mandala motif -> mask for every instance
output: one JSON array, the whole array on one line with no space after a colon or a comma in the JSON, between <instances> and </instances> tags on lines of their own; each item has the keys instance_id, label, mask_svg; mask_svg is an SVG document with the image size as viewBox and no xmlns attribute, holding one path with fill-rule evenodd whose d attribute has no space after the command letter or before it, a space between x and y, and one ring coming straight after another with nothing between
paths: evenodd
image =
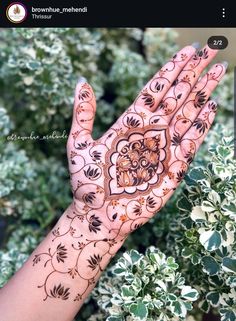
<instances>
[{"instance_id":1,"label":"mandala motif","mask_svg":"<svg viewBox=\"0 0 236 321\"><path fill-rule=\"evenodd\" d=\"M104 181L106 198L113 198L121 194L125 193L127 197L132 197L141 191L146 194L154 185L158 186L162 180L167 168L169 158L167 153L170 140L167 126L148 126L141 129L131 129L123 135L116 138L112 148L106 155L105 176L105 183Z\"/></svg>"}]
</instances>

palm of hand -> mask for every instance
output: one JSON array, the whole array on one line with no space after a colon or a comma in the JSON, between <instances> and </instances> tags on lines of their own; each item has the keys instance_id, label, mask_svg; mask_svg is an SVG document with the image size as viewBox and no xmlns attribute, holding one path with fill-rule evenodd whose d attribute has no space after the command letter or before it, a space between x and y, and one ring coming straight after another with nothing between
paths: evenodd
<instances>
[{"instance_id":1,"label":"palm of hand","mask_svg":"<svg viewBox=\"0 0 236 321\"><path fill-rule=\"evenodd\" d=\"M226 67L222 64L215 64L206 75L198 79L202 71L216 55L216 51L207 47L201 50L196 55L194 47L189 46L184 48L171 59L146 85L134 102L102 137L96 141L91 138L91 134L96 107L94 94L91 87L85 82L81 82L77 85L76 92L73 122L67 146L72 188L74 196L74 214L87 228L87 238L100 239L104 237L112 240L125 238L128 234L146 222L158 211L163 207L182 179L197 150L203 141L214 119L216 108L216 103L208 100L210 95L224 74Z\"/></svg>"},{"instance_id":2,"label":"palm of hand","mask_svg":"<svg viewBox=\"0 0 236 321\"><path fill-rule=\"evenodd\" d=\"M43 283L37 288L43 288L45 294L44 301L48 298L58 298L65 300L70 298L74 301L83 300L91 287L93 287L101 272L120 247L129 233L145 223L158 211L163 207L182 179L197 150L203 141L214 119L216 108L215 102L207 100L225 72L225 64L216 64L199 80L199 75L215 56L217 52L206 47L195 54L195 48L188 46L175 55L147 84L134 102L108 131L97 142L90 138L95 114L95 98L91 87L85 81L78 83L76 88L73 121L67 145L70 174L74 200L53 230L50 239L55 246L34 255L33 267L43 262L48 274ZM66 285L71 283L71 278L76 281L70 288ZM63 274L63 286L58 276Z\"/></svg>"}]
</instances>

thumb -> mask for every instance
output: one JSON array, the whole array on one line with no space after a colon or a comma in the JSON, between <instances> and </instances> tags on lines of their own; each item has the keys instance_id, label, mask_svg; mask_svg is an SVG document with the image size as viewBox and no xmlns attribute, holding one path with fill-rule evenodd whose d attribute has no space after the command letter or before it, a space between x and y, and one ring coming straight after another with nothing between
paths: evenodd
<instances>
[{"instance_id":1,"label":"thumb","mask_svg":"<svg viewBox=\"0 0 236 321\"><path fill-rule=\"evenodd\" d=\"M71 133L76 133L78 137L85 135L90 137L87 138L91 138L96 109L96 102L94 93L92 88L87 82L85 78L81 77L76 85L74 102L73 117L71 131Z\"/></svg>"}]
</instances>

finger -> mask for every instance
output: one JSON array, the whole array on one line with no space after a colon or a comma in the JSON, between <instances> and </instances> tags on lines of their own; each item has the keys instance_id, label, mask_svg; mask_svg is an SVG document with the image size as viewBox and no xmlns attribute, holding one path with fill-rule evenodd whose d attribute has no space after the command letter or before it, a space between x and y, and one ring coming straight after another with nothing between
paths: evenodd
<instances>
[{"instance_id":1,"label":"finger","mask_svg":"<svg viewBox=\"0 0 236 321\"><path fill-rule=\"evenodd\" d=\"M168 90L182 69L193 55L194 55L196 51L195 44L191 45L193 46L188 46L183 48L176 54L173 57L167 64L162 67L146 85L139 94L134 103L134 107L136 112L140 112L144 108L154 112L161 100Z\"/></svg>"},{"instance_id":2,"label":"finger","mask_svg":"<svg viewBox=\"0 0 236 321\"><path fill-rule=\"evenodd\" d=\"M199 77L202 72L208 65L213 59L216 55L218 51L210 49L207 45L205 47L196 53L186 65L179 75L174 84L169 90L159 105L156 112L158 116L164 116L165 120L169 122L173 115L182 105L188 96L194 86L198 80Z\"/></svg>"},{"instance_id":3,"label":"finger","mask_svg":"<svg viewBox=\"0 0 236 321\"><path fill-rule=\"evenodd\" d=\"M156 188L152 189L152 195L154 199L155 203L160 204L156 201L162 199L161 206L164 206L167 201L171 196L174 192L182 180L185 174L197 151L204 140L214 120L217 108L217 106L215 102L211 100L204 106L196 119L191 127L181 139L175 136L171 140L171 148L169 164L167 174L161 184Z\"/></svg>"},{"instance_id":4,"label":"finger","mask_svg":"<svg viewBox=\"0 0 236 321\"><path fill-rule=\"evenodd\" d=\"M192 125L189 130L185 133L181 140L180 149L181 149L181 153L186 160L191 154L191 161L204 140L214 120L216 113L217 109L217 105L215 101L211 100L207 102L200 112L196 119L194 120ZM188 163L190 162L189 160Z\"/></svg>"},{"instance_id":5,"label":"finger","mask_svg":"<svg viewBox=\"0 0 236 321\"><path fill-rule=\"evenodd\" d=\"M73 113L73 117L71 131L71 135L75 135L80 137L85 135L88 139L91 138L91 134L92 132L95 115L96 107L96 102L94 93L92 87L87 83L85 78L81 78L77 84L75 91L74 106Z\"/></svg>"},{"instance_id":6,"label":"finger","mask_svg":"<svg viewBox=\"0 0 236 321\"><path fill-rule=\"evenodd\" d=\"M169 124L171 130L181 137L182 137L187 130L191 127L195 119L198 115L204 105L217 85L224 75L227 67L225 63L217 64L212 67L209 71L196 85L185 102L182 106L172 117Z\"/></svg>"},{"instance_id":7,"label":"finger","mask_svg":"<svg viewBox=\"0 0 236 321\"><path fill-rule=\"evenodd\" d=\"M75 93L73 115L72 124L69 136L67 142L67 152L70 170L73 168L73 171L78 171L83 164L84 158L84 153L86 153L88 145L92 143L92 139L91 135L95 113L96 105L95 100L95 96L91 87L87 82L85 78L81 78L76 86Z\"/></svg>"}]
</instances>

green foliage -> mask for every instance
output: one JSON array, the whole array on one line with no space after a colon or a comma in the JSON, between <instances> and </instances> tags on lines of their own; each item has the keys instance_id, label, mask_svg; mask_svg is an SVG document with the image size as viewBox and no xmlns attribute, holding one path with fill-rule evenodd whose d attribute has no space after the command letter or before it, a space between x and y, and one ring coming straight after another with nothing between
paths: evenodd
<instances>
[{"instance_id":1,"label":"green foliage","mask_svg":"<svg viewBox=\"0 0 236 321\"><path fill-rule=\"evenodd\" d=\"M4 248L0 253L0 269L1 273L0 280L0 287L7 281L23 263L45 233L56 216L61 214L62 211L70 201L69 190L69 183L64 187L64 182L67 178L67 171L59 162L52 158L38 162L35 160L30 161L24 150L19 149L17 145L7 140L6 136L2 135L0 144L0 213L2 217L0 220L1 226L5 227L3 244L5 244ZM11 127L8 117L5 110L1 107L0 112L0 121L4 135L8 134Z\"/></svg>"},{"instance_id":2,"label":"green foliage","mask_svg":"<svg viewBox=\"0 0 236 321\"><path fill-rule=\"evenodd\" d=\"M227 129L216 125L215 130L211 136L211 145L209 149L209 156L204 159L206 163L204 167L193 168L188 174L186 178L186 189L183 196L178 202L179 213L177 215L167 237L168 241L167 244L173 256L178 257L178 262L187 274L187 281L198 290L200 294L200 298L198 306L205 311L208 311L210 307L217 308L221 316L221 320L227 320L228 315L236 317L236 312L235 308L236 302L236 247L235 243L236 235L236 209L235 205L236 193L236 186L235 182L236 176L236 161L233 157L234 148L233 141L233 135Z\"/></svg>"},{"instance_id":3,"label":"green foliage","mask_svg":"<svg viewBox=\"0 0 236 321\"><path fill-rule=\"evenodd\" d=\"M148 63L155 67L156 65L163 66L166 62L166 58L172 56L178 49L176 42L175 42L178 36L178 33L172 29L168 28L148 28L145 32L143 38L143 44L145 48L145 51Z\"/></svg>"},{"instance_id":4,"label":"green foliage","mask_svg":"<svg viewBox=\"0 0 236 321\"><path fill-rule=\"evenodd\" d=\"M0 137L3 136L8 135L13 126L12 122L10 120L9 116L7 114L6 110L2 107L0 107ZM0 141L1 145L2 148L2 141Z\"/></svg>"},{"instance_id":5,"label":"green foliage","mask_svg":"<svg viewBox=\"0 0 236 321\"><path fill-rule=\"evenodd\" d=\"M1 215L15 215L14 210L20 206L22 197L22 193L26 191L27 187L33 180L35 173L30 163L29 164L29 159L26 155L25 151L18 149L13 143L6 141L6 135L8 135L11 127L12 127L11 123L5 109L1 107L0 112L1 135L0 146L0 201Z\"/></svg>"},{"instance_id":6,"label":"green foliage","mask_svg":"<svg viewBox=\"0 0 236 321\"><path fill-rule=\"evenodd\" d=\"M1 45L2 49L0 68L0 93L7 109L17 124L18 132L25 134L33 131L39 134L47 134L55 130L60 132L69 130L72 104L73 104L73 89L79 77L84 75L93 86L98 100L98 113L95 128L95 137L101 134L130 103L135 97L138 91L149 78L169 55L173 54L176 48L175 42L176 31L161 29L150 29L144 32L139 29L89 29L83 28L77 29L47 28L21 29L0 30L4 41ZM139 47L143 47L142 51L147 53L147 62L140 52ZM152 49L152 45L159 43L159 53ZM28 143L27 148L36 149ZM9 99L11 96L14 91L14 99Z\"/></svg>"},{"instance_id":7,"label":"green foliage","mask_svg":"<svg viewBox=\"0 0 236 321\"><path fill-rule=\"evenodd\" d=\"M178 271L178 265L173 257L166 258L165 254L154 247L151 247L146 250L146 254L144 255L134 250L124 253L114 266L107 271L102 277L94 293L97 298L98 305L103 309L106 314L105 320L109 321L116 320L124 321L127 320L146 320L150 321L157 320L161 321L176 320L181 320L185 319L187 312L192 309L192 302L197 300L198 294L196 290L185 284L185 279Z\"/></svg>"},{"instance_id":8,"label":"green foliage","mask_svg":"<svg viewBox=\"0 0 236 321\"><path fill-rule=\"evenodd\" d=\"M1 270L0 279L0 287L2 287L8 280L22 265L26 260L28 256L35 248L39 242L42 238L42 233L40 236L40 231L36 230L35 226L26 225L24 226L16 226L14 231L11 234L5 246L5 249L0 251L0 272Z\"/></svg>"},{"instance_id":9,"label":"green foliage","mask_svg":"<svg viewBox=\"0 0 236 321\"><path fill-rule=\"evenodd\" d=\"M178 34L174 30L166 28L150 28L142 30L136 28L106 29L41 28L27 29L1 29L0 56L0 214L0 286L4 285L27 258L37 244L47 233L71 200L65 151L66 139L44 140L10 140L8 136L14 133L20 136L29 136L31 132L40 136L69 131L71 120L74 88L79 76L85 76L94 88L97 98L97 112L94 131L95 138L101 135L130 104L144 84L167 60L177 50L176 41ZM127 321L140 320L200 320L203 313L211 308L221 316L222 321L235 320L236 293L235 200L235 162L233 158L233 139L229 129L232 125L233 95L233 74L230 70L212 97L217 97L219 108L216 122L227 124L227 130L216 125L200 150L185 181L158 215L128 238L123 248L126 253L104 275L96 290L97 300L90 299L75 319L80 321L91 320ZM191 311L191 292L196 295L189 287L196 289L200 294ZM167 319L160 317L162 313L167 314ZM124 264L125 271L118 273ZM191 314L184 318L187 310ZM147 250L151 244L156 247ZM183 274L187 285L183 283Z\"/></svg>"},{"instance_id":10,"label":"green foliage","mask_svg":"<svg viewBox=\"0 0 236 321\"><path fill-rule=\"evenodd\" d=\"M19 149L15 143L7 141L7 138L3 136L1 140L0 147L0 203L1 215L8 218L10 223L12 218L23 220L34 220L39 224L41 228L47 227L54 218L57 211L62 209L70 201L69 194L69 184L65 189L63 182L67 177L67 171L62 164L53 158L46 159L39 161L34 160L30 161L24 150ZM3 112L0 116L0 122L3 122L7 115ZM8 122L2 129L7 133Z\"/></svg>"},{"instance_id":11,"label":"green foliage","mask_svg":"<svg viewBox=\"0 0 236 321\"><path fill-rule=\"evenodd\" d=\"M235 291L236 287L236 249L235 245L236 235L236 211L235 207L236 191L235 175L236 161L233 157L234 150L233 141L233 135L227 127L215 125L207 140L207 144L203 145L189 172L185 177L185 181L167 204L151 222L142 227L142 238L139 231L132 233L125 243L127 249L135 248L142 251L149 244L154 244L165 253L174 257L179 266L179 269L186 279L186 283L199 291L199 298L192 311L194 317L199 318L202 313L213 309L215 313L221 313L221 320L236 319L235 309L236 299Z\"/></svg>"},{"instance_id":12,"label":"green foliage","mask_svg":"<svg viewBox=\"0 0 236 321\"><path fill-rule=\"evenodd\" d=\"M234 75L233 71L228 71L227 73L222 80L221 85L222 86L217 87L215 91L213 92L212 97L213 99L216 98L218 103L221 106L219 107L224 109L224 110L232 113L233 112L234 100L234 92L233 88L234 82L233 83ZM222 89L223 86L223 91Z\"/></svg>"}]
</instances>

